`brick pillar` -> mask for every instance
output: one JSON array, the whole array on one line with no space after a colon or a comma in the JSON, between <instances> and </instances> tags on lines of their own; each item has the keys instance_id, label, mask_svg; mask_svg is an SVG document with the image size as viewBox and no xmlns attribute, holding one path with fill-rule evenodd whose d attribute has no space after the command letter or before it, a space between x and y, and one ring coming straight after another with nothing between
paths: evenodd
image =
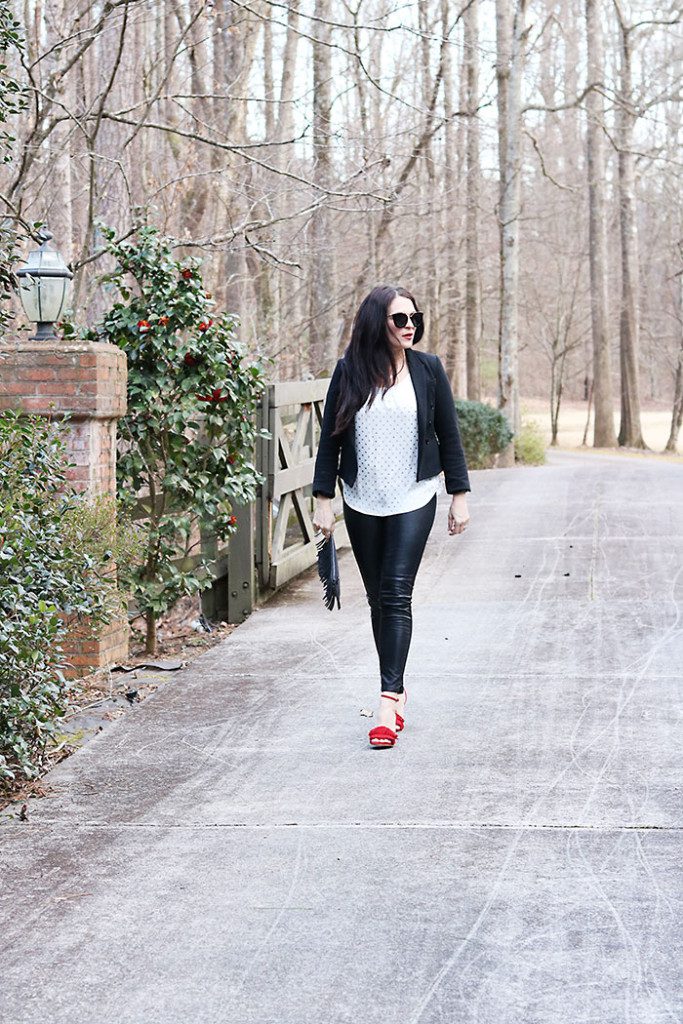
<instances>
[{"instance_id":1,"label":"brick pillar","mask_svg":"<svg viewBox=\"0 0 683 1024\"><path fill-rule=\"evenodd\" d=\"M41 342L4 339L0 344L0 411L11 409L56 417L69 412L70 418L66 438L69 461L75 465L67 473L75 489L93 495L116 494L116 422L126 409L127 366L125 352L107 343L79 341L63 341ZM67 657L73 667L72 676L82 675L88 671L128 657L128 627L126 621L117 621L101 628L97 633L82 625L71 633L66 644Z\"/></svg>"}]
</instances>

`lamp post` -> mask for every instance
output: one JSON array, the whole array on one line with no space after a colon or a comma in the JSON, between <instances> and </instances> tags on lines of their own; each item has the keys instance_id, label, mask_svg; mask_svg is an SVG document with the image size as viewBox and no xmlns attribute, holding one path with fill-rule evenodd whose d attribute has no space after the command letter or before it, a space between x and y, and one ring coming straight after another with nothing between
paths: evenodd
<instances>
[{"instance_id":1,"label":"lamp post","mask_svg":"<svg viewBox=\"0 0 683 1024\"><path fill-rule=\"evenodd\" d=\"M28 320L37 324L36 334L31 336L31 340L43 341L54 340L58 338L53 326L60 318L65 305L70 281L73 275L64 262L59 252L47 245L53 235L47 230L43 229L37 236L43 241L39 248L30 252L26 263L15 272L19 282L19 294L24 311Z\"/></svg>"}]
</instances>

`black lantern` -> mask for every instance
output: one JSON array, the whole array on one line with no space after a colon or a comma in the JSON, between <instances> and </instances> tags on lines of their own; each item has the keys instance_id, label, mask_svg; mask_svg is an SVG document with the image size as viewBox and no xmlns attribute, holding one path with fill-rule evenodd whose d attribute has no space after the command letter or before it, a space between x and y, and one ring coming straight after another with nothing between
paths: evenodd
<instances>
[{"instance_id":1,"label":"black lantern","mask_svg":"<svg viewBox=\"0 0 683 1024\"><path fill-rule=\"evenodd\" d=\"M43 229L37 236L43 241L38 249L31 251L25 264L16 271L16 276L19 280L19 294L27 319L37 324L36 335L30 336L32 340L54 340L58 337L54 330L54 325L60 318L66 303L69 283L73 276L59 253L47 245L52 236L50 231Z\"/></svg>"}]
</instances>

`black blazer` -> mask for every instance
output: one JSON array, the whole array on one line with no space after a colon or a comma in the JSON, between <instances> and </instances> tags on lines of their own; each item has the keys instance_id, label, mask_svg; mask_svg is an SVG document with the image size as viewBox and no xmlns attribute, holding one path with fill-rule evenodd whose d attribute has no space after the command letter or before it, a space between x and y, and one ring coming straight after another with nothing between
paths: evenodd
<instances>
[{"instance_id":1,"label":"black blazer","mask_svg":"<svg viewBox=\"0 0 683 1024\"><path fill-rule=\"evenodd\" d=\"M451 387L439 356L411 348L406 349L406 357L416 396L418 436L418 460L416 480L428 479L444 471L447 492L452 494L471 490ZM342 435L332 438L343 358L337 362L326 397L319 446L315 464L312 494L334 498L336 480L338 476L351 487L355 483L357 472L357 459L355 447L355 424L353 419Z\"/></svg>"}]
</instances>

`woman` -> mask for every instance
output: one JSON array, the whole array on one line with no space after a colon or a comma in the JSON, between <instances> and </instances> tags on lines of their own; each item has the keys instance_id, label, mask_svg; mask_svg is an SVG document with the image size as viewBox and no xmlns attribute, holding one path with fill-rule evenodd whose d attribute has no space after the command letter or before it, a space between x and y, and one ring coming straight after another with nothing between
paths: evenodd
<instances>
[{"instance_id":1,"label":"woman","mask_svg":"<svg viewBox=\"0 0 683 1024\"><path fill-rule=\"evenodd\" d=\"M366 591L380 668L381 688L377 725L368 734L372 747L392 747L404 724L405 695L403 676L412 634L411 598L415 579L435 516L442 469L447 490L452 496L448 517L448 533L457 535L466 529L469 519L466 497L470 487L451 389L439 357L414 350L424 331L423 318L412 295L401 287L377 286L366 296L355 315L350 343L335 368L326 399L312 490L317 500L313 522L327 538L334 530L335 522L331 504L338 476L342 480L343 512L349 538Z\"/></svg>"}]
</instances>

